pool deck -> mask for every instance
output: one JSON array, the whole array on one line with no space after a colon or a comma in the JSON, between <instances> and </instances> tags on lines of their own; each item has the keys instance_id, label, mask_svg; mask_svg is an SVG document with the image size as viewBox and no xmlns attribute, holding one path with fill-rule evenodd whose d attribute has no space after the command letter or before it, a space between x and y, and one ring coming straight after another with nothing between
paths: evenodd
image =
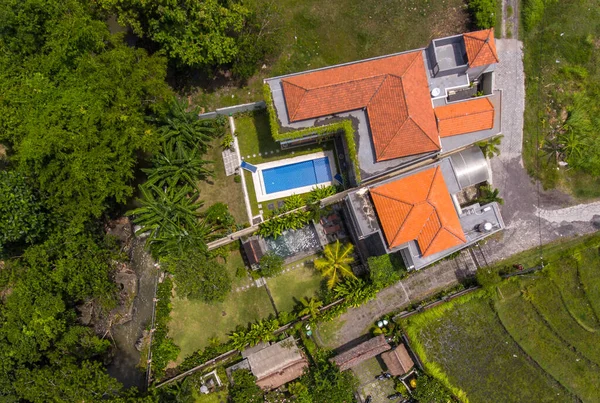
<instances>
[{"instance_id":1,"label":"pool deck","mask_svg":"<svg viewBox=\"0 0 600 403\"><path fill-rule=\"evenodd\" d=\"M257 171L251 175L252 177L258 203L270 200L288 197L294 194L300 194L309 192L317 186L328 186L333 184L333 179L337 173L337 170L333 151L323 151L315 153L273 161L256 165ZM267 193L262 172L264 170L271 168L293 164L316 159L326 157L328 157L330 170L332 181L323 182L313 185L305 186L278 192L271 193Z\"/></svg>"}]
</instances>

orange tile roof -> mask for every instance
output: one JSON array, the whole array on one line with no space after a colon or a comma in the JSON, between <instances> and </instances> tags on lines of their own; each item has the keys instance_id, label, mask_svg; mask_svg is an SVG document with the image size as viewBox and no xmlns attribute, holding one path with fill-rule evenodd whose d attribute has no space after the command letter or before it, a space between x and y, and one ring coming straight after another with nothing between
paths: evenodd
<instances>
[{"instance_id":1,"label":"orange tile roof","mask_svg":"<svg viewBox=\"0 0 600 403\"><path fill-rule=\"evenodd\" d=\"M492 27L491 29L472 32L470 33L463 34L468 59L469 67L474 67L497 63L499 62L499 60L495 45L494 30Z\"/></svg>"},{"instance_id":2,"label":"orange tile roof","mask_svg":"<svg viewBox=\"0 0 600 403\"><path fill-rule=\"evenodd\" d=\"M428 88L428 84L422 52L415 51L384 58L345 65L284 78L281 80L289 118L291 122L365 108L368 115L377 162L417 154L440 150L440 145Z\"/></svg>"},{"instance_id":3,"label":"orange tile roof","mask_svg":"<svg viewBox=\"0 0 600 403\"><path fill-rule=\"evenodd\" d=\"M437 119L438 129L441 137L446 137L478 131L485 130L493 128L494 122L494 107L488 98L478 98L478 99L447 105L435 108L434 111Z\"/></svg>"},{"instance_id":4,"label":"orange tile roof","mask_svg":"<svg viewBox=\"0 0 600 403\"><path fill-rule=\"evenodd\" d=\"M423 256L428 256L467 242L456 211L445 183L441 170L438 166L371 189L370 193L385 236L390 248L394 248L412 240L416 240Z\"/></svg>"}]
</instances>

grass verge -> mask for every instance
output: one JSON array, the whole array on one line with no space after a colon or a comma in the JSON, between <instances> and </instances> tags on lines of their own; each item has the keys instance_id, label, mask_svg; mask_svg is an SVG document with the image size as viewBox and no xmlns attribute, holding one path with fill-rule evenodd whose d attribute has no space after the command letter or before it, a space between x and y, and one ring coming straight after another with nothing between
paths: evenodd
<instances>
[{"instance_id":1,"label":"grass verge","mask_svg":"<svg viewBox=\"0 0 600 403\"><path fill-rule=\"evenodd\" d=\"M216 337L221 342L227 342L228 334L239 325L246 326L250 323L269 316L274 313L270 300L264 287L252 287L245 291L230 293L225 301L221 303L208 304L198 301L176 298L171 299L172 305L171 320L169 324L169 335L181 349L177 362L180 363L184 357L209 345L209 339Z\"/></svg>"},{"instance_id":2,"label":"grass verge","mask_svg":"<svg viewBox=\"0 0 600 403\"><path fill-rule=\"evenodd\" d=\"M268 286L278 311L292 312L302 297L309 298L314 297L321 288L322 276L311 267L307 265L301 265L303 266L294 268L287 272L266 280ZM303 264L300 262L296 262L292 265Z\"/></svg>"}]
</instances>

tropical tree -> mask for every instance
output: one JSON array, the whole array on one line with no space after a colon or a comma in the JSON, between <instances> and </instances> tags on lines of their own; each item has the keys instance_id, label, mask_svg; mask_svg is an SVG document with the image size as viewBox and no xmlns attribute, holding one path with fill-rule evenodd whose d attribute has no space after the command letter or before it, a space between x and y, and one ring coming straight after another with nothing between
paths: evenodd
<instances>
[{"instance_id":1,"label":"tropical tree","mask_svg":"<svg viewBox=\"0 0 600 403\"><path fill-rule=\"evenodd\" d=\"M156 123L160 126L159 132L164 143L182 143L185 149L197 149L199 153L203 154L207 152L211 141L224 133L225 123L222 117L215 119L198 119L199 107L191 108L187 100L180 100L173 98L169 104L169 112L165 117L156 119Z\"/></svg>"},{"instance_id":2,"label":"tropical tree","mask_svg":"<svg viewBox=\"0 0 600 403\"><path fill-rule=\"evenodd\" d=\"M490 159L495 156L500 155L500 151L499 147L502 141L503 135L499 135L501 136L496 136L486 141L476 142L477 146L479 146L486 157Z\"/></svg>"},{"instance_id":3,"label":"tropical tree","mask_svg":"<svg viewBox=\"0 0 600 403\"><path fill-rule=\"evenodd\" d=\"M197 188L198 181L214 174L206 165L213 162L204 160L200 156L197 148L188 148L183 142L167 142L164 146L161 152L156 155L152 160L152 167L143 170L148 176L147 185L155 185L159 187L167 186L171 187L188 185L193 188Z\"/></svg>"},{"instance_id":4,"label":"tropical tree","mask_svg":"<svg viewBox=\"0 0 600 403\"><path fill-rule=\"evenodd\" d=\"M233 383L229 391L229 397L233 403L263 403L264 401L263 397L264 393L256 383L256 378L249 370L243 369L239 369L232 372Z\"/></svg>"},{"instance_id":5,"label":"tropical tree","mask_svg":"<svg viewBox=\"0 0 600 403\"><path fill-rule=\"evenodd\" d=\"M197 191L185 186L180 188L170 187L163 190L154 185L141 186L142 198L140 199L141 207L128 212L125 215L134 216L133 221L141 227L137 232L138 234L148 232L148 243L157 256L163 256L173 249L180 251L192 245L200 247L204 244L207 236L212 232L212 228L204 221L198 219L200 215L198 210L202 204Z\"/></svg>"},{"instance_id":6,"label":"tropical tree","mask_svg":"<svg viewBox=\"0 0 600 403\"><path fill-rule=\"evenodd\" d=\"M267 252L260 260L260 270L261 274L265 277L272 277L278 274L283 270L284 260L281 256L278 255L273 252Z\"/></svg>"},{"instance_id":7,"label":"tropical tree","mask_svg":"<svg viewBox=\"0 0 600 403\"><path fill-rule=\"evenodd\" d=\"M299 195L295 194L293 194L287 198L284 205L286 211L290 211L301 207L305 205L305 202L303 197Z\"/></svg>"},{"instance_id":8,"label":"tropical tree","mask_svg":"<svg viewBox=\"0 0 600 403\"><path fill-rule=\"evenodd\" d=\"M376 297L377 289L374 284L366 284L363 280L356 278L350 278L335 286L334 291L337 298L345 298L350 307L357 307L363 304L363 303Z\"/></svg>"},{"instance_id":9,"label":"tropical tree","mask_svg":"<svg viewBox=\"0 0 600 403\"><path fill-rule=\"evenodd\" d=\"M480 204L485 204L495 202L499 204L503 204L504 200L499 195L499 189L493 188L489 185L485 185L480 187L480 196L478 200Z\"/></svg>"},{"instance_id":10,"label":"tropical tree","mask_svg":"<svg viewBox=\"0 0 600 403\"><path fill-rule=\"evenodd\" d=\"M321 200L334 195L336 192L336 188L333 186L317 186L310 192L307 199L307 203L311 204L320 202Z\"/></svg>"},{"instance_id":11,"label":"tropical tree","mask_svg":"<svg viewBox=\"0 0 600 403\"><path fill-rule=\"evenodd\" d=\"M320 312L319 309L322 305L322 301L317 300L313 297L308 299L305 297L300 298L301 308L299 312L299 316L310 315L314 319L318 314Z\"/></svg>"},{"instance_id":12,"label":"tropical tree","mask_svg":"<svg viewBox=\"0 0 600 403\"><path fill-rule=\"evenodd\" d=\"M353 245L349 243L344 245L338 240L333 244L329 244L325 246L322 257L315 259L314 264L315 268L321 272L323 276L328 278L327 285L330 290L344 278L356 278L350 266L350 264L354 262L354 258L352 255L354 249Z\"/></svg>"}]
</instances>

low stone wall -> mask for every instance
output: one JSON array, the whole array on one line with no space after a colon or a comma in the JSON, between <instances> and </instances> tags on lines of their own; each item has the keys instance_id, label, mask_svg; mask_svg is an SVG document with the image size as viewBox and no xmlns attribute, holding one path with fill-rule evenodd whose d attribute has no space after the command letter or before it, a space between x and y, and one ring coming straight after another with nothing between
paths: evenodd
<instances>
[{"instance_id":1,"label":"low stone wall","mask_svg":"<svg viewBox=\"0 0 600 403\"><path fill-rule=\"evenodd\" d=\"M221 108L217 109L214 111L201 114L198 115L199 118L204 119L216 118L217 116L222 115L228 116L233 114L264 109L267 107L264 101L259 101L257 102L244 104Z\"/></svg>"}]
</instances>

